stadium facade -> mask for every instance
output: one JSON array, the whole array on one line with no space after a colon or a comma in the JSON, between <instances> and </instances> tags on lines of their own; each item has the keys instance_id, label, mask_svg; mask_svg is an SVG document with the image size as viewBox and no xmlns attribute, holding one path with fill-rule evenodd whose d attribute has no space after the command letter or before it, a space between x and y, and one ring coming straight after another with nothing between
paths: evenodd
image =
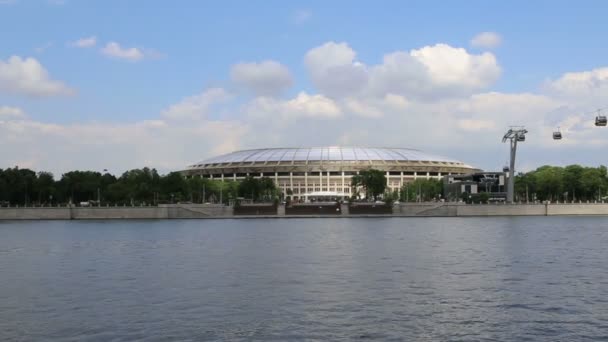
<instances>
[{"instance_id":1,"label":"stadium facade","mask_svg":"<svg viewBox=\"0 0 608 342\"><path fill-rule=\"evenodd\" d=\"M291 194L293 199L345 198L352 196L351 177L360 171L373 168L386 172L387 186L391 191L398 190L407 183L420 178L429 179L440 179L446 175L459 175L479 171L478 169L459 161L406 148L331 147L289 148L275 148L244 150L217 156L189 166L182 174L187 177L199 177L229 181L238 181L248 176L259 177L267 177L273 179L277 186L286 196Z\"/></svg>"}]
</instances>

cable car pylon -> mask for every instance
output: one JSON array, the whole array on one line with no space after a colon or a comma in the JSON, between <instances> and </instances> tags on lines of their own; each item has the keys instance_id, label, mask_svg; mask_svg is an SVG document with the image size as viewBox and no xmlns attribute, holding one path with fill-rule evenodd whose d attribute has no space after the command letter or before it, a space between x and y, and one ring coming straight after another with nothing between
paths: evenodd
<instances>
[{"instance_id":1,"label":"cable car pylon","mask_svg":"<svg viewBox=\"0 0 608 342\"><path fill-rule=\"evenodd\" d=\"M507 203L514 203L514 193L515 171L515 162L517 147L517 142L525 142L525 134L529 132L523 127L521 126L514 126L507 131L503 137L502 142L504 143L509 141L510 145L510 159L509 176L507 186Z\"/></svg>"}]
</instances>

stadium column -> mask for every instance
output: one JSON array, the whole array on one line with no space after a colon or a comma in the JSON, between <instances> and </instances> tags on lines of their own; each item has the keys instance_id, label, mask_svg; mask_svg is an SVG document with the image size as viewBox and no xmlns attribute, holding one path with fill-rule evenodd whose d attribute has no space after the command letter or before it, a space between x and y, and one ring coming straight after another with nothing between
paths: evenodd
<instances>
[{"instance_id":1,"label":"stadium column","mask_svg":"<svg viewBox=\"0 0 608 342\"><path fill-rule=\"evenodd\" d=\"M293 193L293 172L290 172L289 175L290 175L289 190L290 188Z\"/></svg>"},{"instance_id":2,"label":"stadium column","mask_svg":"<svg viewBox=\"0 0 608 342\"><path fill-rule=\"evenodd\" d=\"M390 172L388 171L386 171L386 185L388 189L390 186Z\"/></svg>"},{"instance_id":3,"label":"stadium column","mask_svg":"<svg viewBox=\"0 0 608 342\"><path fill-rule=\"evenodd\" d=\"M339 192L342 192L344 198L345 193L344 188L345 190L345 174L343 170L341 173L341 191Z\"/></svg>"},{"instance_id":4,"label":"stadium column","mask_svg":"<svg viewBox=\"0 0 608 342\"><path fill-rule=\"evenodd\" d=\"M307 197L308 191L308 171L305 171L304 174L304 181L305 181L304 185L305 187L304 192L305 196L304 200L307 201L308 199L308 195Z\"/></svg>"},{"instance_id":5,"label":"stadium column","mask_svg":"<svg viewBox=\"0 0 608 342\"><path fill-rule=\"evenodd\" d=\"M321 171L319 171L319 181L320 191L323 191L323 182L322 178L323 176L323 172Z\"/></svg>"}]
</instances>

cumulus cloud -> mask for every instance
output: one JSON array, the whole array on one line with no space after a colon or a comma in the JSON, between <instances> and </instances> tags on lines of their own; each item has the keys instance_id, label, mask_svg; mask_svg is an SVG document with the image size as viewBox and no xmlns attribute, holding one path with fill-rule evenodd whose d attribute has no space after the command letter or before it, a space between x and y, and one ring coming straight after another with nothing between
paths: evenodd
<instances>
[{"instance_id":1,"label":"cumulus cloud","mask_svg":"<svg viewBox=\"0 0 608 342\"><path fill-rule=\"evenodd\" d=\"M295 98L287 100L279 100L268 97L259 97L251 101L246 107L245 112L255 119L263 119L274 120L278 119L289 120L300 118L327 119L333 119L341 117L343 113L339 106L331 99L320 94L310 95L302 91Z\"/></svg>"},{"instance_id":2,"label":"cumulus cloud","mask_svg":"<svg viewBox=\"0 0 608 342\"><path fill-rule=\"evenodd\" d=\"M309 71L313 83L320 92L329 96L336 97L341 97L356 93L362 90L367 83L368 77L368 72L365 66L355 60L356 56L356 52L346 43L329 42L309 50L306 54L304 60L306 66Z\"/></svg>"},{"instance_id":3,"label":"cumulus cloud","mask_svg":"<svg viewBox=\"0 0 608 342\"><path fill-rule=\"evenodd\" d=\"M268 60L258 63L239 63L231 67L230 74L232 81L238 85L243 87L257 95L268 96L272 96L277 95L289 88L293 82L292 77L287 67L275 61Z\"/></svg>"},{"instance_id":4,"label":"cumulus cloud","mask_svg":"<svg viewBox=\"0 0 608 342\"><path fill-rule=\"evenodd\" d=\"M122 59L135 62L140 60L144 58L144 53L138 48L133 47L129 48L122 47L119 43L113 41L106 44L101 50L103 54L109 57L118 59Z\"/></svg>"},{"instance_id":5,"label":"cumulus cloud","mask_svg":"<svg viewBox=\"0 0 608 342\"><path fill-rule=\"evenodd\" d=\"M445 44L438 44L408 51L398 51L385 55L381 64L368 66L356 59L356 52L346 43L329 42L312 49L305 55L305 62L314 84L320 92L334 97L371 96L384 96L389 93L401 95L407 98L425 98L435 100L442 97L467 94L488 87L499 78L501 70L494 55L488 52L477 55L468 53L464 48L455 48Z\"/></svg>"},{"instance_id":6,"label":"cumulus cloud","mask_svg":"<svg viewBox=\"0 0 608 342\"><path fill-rule=\"evenodd\" d=\"M577 72L570 72L566 73L557 79L548 81L544 86L549 92L559 96L565 97L571 100L582 100L591 104L597 102L605 104L605 99L608 94L608 66L587 71Z\"/></svg>"},{"instance_id":7,"label":"cumulus cloud","mask_svg":"<svg viewBox=\"0 0 608 342\"><path fill-rule=\"evenodd\" d=\"M500 75L500 69L494 55L490 53L485 53L478 55L469 54L465 49L452 47L446 44L438 44L433 46L429 46L416 50L410 52L411 56L424 65L433 84L442 87L463 87L469 89L482 89L490 85L497 80Z\"/></svg>"},{"instance_id":8,"label":"cumulus cloud","mask_svg":"<svg viewBox=\"0 0 608 342\"><path fill-rule=\"evenodd\" d=\"M89 37L85 37L77 40L73 42L68 43L68 45L75 47L82 48L88 48L96 46L97 42L97 38L95 36L91 36Z\"/></svg>"},{"instance_id":9,"label":"cumulus cloud","mask_svg":"<svg viewBox=\"0 0 608 342\"><path fill-rule=\"evenodd\" d=\"M166 118L177 120L200 120L206 118L213 106L220 103L225 102L231 98L232 96L222 88L211 88L197 95L186 97L179 102L162 111L161 115Z\"/></svg>"},{"instance_id":10,"label":"cumulus cloud","mask_svg":"<svg viewBox=\"0 0 608 342\"><path fill-rule=\"evenodd\" d=\"M22 58L18 56L12 56L5 62L0 59L0 92L5 92L40 97L47 96L72 95L76 92L62 82L51 79L46 69L34 58Z\"/></svg>"},{"instance_id":11,"label":"cumulus cloud","mask_svg":"<svg viewBox=\"0 0 608 342\"><path fill-rule=\"evenodd\" d=\"M107 170L119 174L128 169L150 166L159 169L162 173L181 169L202 157L229 152L240 147L239 143L248 129L246 125L237 121L206 120L186 123L167 120L146 120L130 123L126 122L120 123L98 122L63 124L48 123L17 117L3 121L0 115L0 146L19 146L19 148L0 149L0 168L19 166L51 171L58 175L63 172L76 169Z\"/></svg>"},{"instance_id":12,"label":"cumulus cloud","mask_svg":"<svg viewBox=\"0 0 608 342\"><path fill-rule=\"evenodd\" d=\"M502 43L502 39L500 35L494 32L482 32L477 35L471 39L470 43L472 47L490 49L498 47Z\"/></svg>"}]
</instances>

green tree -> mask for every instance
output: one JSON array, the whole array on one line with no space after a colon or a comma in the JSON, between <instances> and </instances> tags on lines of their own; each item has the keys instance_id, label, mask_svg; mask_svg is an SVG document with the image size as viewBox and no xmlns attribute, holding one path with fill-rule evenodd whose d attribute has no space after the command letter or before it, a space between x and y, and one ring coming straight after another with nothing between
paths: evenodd
<instances>
[{"instance_id":1,"label":"green tree","mask_svg":"<svg viewBox=\"0 0 608 342\"><path fill-rule=\"evenodd\" d=\"M559 200L563 193L563 169L559 167L546 166L542 166L535 171L537 195L540 200Z\"/></svg>"},{"instance_id":2,"label":"green tree","mask_svg":"<svg viewBox=\"0 0 608 342\"><path fill-rule=\"evenodd\" d=\"M443 183L441 180L433 179L427 179L419 178L411 182L403 185L400 192L400 196L402 200L413 201L429 201L436 200L440 199L443 193Z\"/></svg>"},{"instance_id":3,"label":"green tree","mask_svg":"<svg viewBox=\"0 0 608 342\"><path fill-rule=\"evenodd\" d=\"M577 199L577 196L583 198L583 186L581 182L583 174L585 168L579 165L569 165L564 168L563 175L563 190L568 193L568 197L570 197L573 201ZM568 198L565 198L566 201Z\"/></svg>"},{"instance_id":4,"label":"green tree","mask_svg":"<svg viewBox=\"0 0 608 342\"><path fill-rule=\"evenodd\" d=\"M38 173L33 185L34 187L34 191L37 195L37 201L39 204L46 203L50 203L52 201L52 197L56 196L55 181L52 173L43 171Z\"/></svg>"},{"instance_id":5,"label":"green tree","mask_svg":"<svg viewBox=\"0 0 608 342\"><path fill-rule=\"evenodd\" d=\"M250 176L242 180L238 186L238 193L240 197L250 198L254 201L260 200L272 200L278 196L278 192L275 185L274 181L272 179L265 177L259 178L255 178Z\"/></svg>"},{"instance_id":6,"label":"green tree","mask_svg":"<svg viewBox=\"0 0 608 342\"><path fill-rule=\"evenodd\" d=\"M356 189L358 187L362 187L364 190L367 198L371 197L375 200L377 200L378 196L384 193L387 183L385 172L379 170L373 169L366 170L360 171L358 175L354 175L351 180L351 186Z\"/></svg>"}]
</instances>

